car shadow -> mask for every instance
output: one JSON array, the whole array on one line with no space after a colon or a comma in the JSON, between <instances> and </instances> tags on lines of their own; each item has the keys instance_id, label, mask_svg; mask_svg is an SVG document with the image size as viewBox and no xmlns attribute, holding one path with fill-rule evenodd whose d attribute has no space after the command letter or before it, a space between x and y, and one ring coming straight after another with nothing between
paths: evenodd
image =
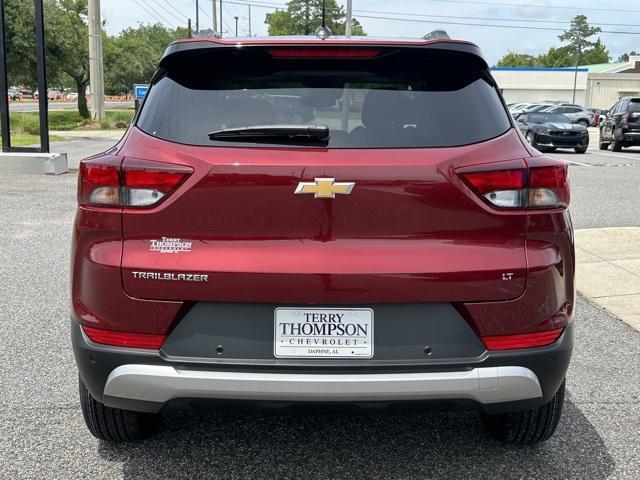
<instances>
[{"instance_id":1,"label":"car shadow","mask_svg":"<svg viewBox=\"0 0 640 480\"><path fill-rule=\"evenodd\" d=\"M123 477L128 479L155 478L343 479L474 478L606 478L614 469L614 461L594 428L578 408L570 400L565 403L564 416L555 436L544 444L534 447L513 447L500 444L486 436L478 416L472 412L448 412L337 414L242 412L237 410L200 413L192 412L171 412L164 415L160 428L152 439L136 444L112 445L101 441L98 452L104 459L123 463Z\"/></svg>"}]
</instances>

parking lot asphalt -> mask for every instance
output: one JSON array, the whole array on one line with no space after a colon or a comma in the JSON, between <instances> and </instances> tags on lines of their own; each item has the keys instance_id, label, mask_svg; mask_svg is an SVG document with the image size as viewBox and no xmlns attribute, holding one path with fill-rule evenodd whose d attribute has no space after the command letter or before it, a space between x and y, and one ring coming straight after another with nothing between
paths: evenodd
<instances>
[{"instance_id":1,"label":"parking lot asphalt","mask_svg":"<svg viewBox=\"0 0 640 480\"><path fill-rule=\"evenodd\" d=\"M77 375L69 342L69 254L71 226L75 204L75 174L54 177L0 174L0 270L1 276L0 319L0 478L260 478L289 479L547 478L640 479L640 333L580 298L577 308L577 344L568 376L568 401L558 432L551 440L535 448L512 448L495 443L484 434L476 414L443 412L343 414L287 414L272 412L215 411L202 414L183 412L166 414L155 437L139 444L112 446L91 438L84 425L77 399ZM637 201L640 153L622 153L638 166L571 167L574 193L573 215L578 229L610 223L638 225L637 210L630 212ZM597 151L579 156L598 163ZM593 211L594 196L603 200L597 212Z\"/></svg>"},{"instance_id":2,"label":"parking lot asphalt","mask_svg":"<svg viewBox=\"0 0 640 480\"><path fill-rule=\"evenodd\" d=\"M571 194L571 210L575 228L627 227L640 226L638 215L640 207L640 147L632 147L621 152L603 151L598 150L598 138L596 129L590 129L590 145L586 154L578 154L570 150L561 149L549 154L570 162Z\"/></svg>"}]
</instances>

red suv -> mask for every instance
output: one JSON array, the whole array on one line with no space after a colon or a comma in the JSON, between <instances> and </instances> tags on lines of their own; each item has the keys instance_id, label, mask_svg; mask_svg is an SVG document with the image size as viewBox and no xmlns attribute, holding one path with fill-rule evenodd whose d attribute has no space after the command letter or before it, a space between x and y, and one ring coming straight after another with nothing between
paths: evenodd
<instances>
[{"instance_id":1,"label":"red suv","mask_svg":"<svg viewBox=\"0 0 640 480\"><path fill-rule=\"evenodd\" d=\"M574 254L566 164L532 149L517 130L476 45L447 39L417 40L274 38L264 39L203 39L176 41L166 49L143 106L123 139L113 149L82 161L79 174L78 205L73 244L72 339L80 376L80 399L87 426L96 437L109 441L130 441L148 436L162 409L213 402L248 402L259 404L407 405L476 408L493 437L508 443L533 444L551 437L559 421L573 340ZM309 116L289 125L277 121L277 102L283 95L296 97ZM349 107L361 99L362 109Z\"/></svg>"}]
</instances>

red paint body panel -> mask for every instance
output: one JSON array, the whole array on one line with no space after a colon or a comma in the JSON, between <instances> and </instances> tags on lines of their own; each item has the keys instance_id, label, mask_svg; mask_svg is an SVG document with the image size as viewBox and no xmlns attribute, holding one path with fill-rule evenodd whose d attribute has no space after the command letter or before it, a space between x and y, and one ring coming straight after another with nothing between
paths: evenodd
<instances>
[{"instance_id":1,"label":"red paint body panel","mask_svg":"<svg viewBox=\"0 0 640 480\"><path fill-rule=\"evenodd\" d=\"M568 212L562 209L533 211L495 208L469 188L454 171L469 167L480 169L518 169L559 164L558 160L542 155L528 146L517 129L512 128L497 138L465 146L440 148L315 148L191 146L154 138L133 126L108 154L110 164L119 169L150 162L189 166L194 172L177 189L152 208L78 207L72 253L72 316L83 325L114 331L166 335L193 302L259 302L275 304L356 304L452 302L480 336L497 336L561 329L572 320L574 307L574 263L572 229ZM430 43L466 43L446 40L415 41L279 39L215 40L192 40L225 45L426 45ZM318 176L356 183L352 193L328 200L293 194L299 182L310 182ZM134 276L134 272L205 274L207 281L152 280ZM151 242L166 237L192 243L189 250L171 254L151 250Z\"/></svg>"},{"instance_id":2,"label":"red paint body panel","mask_svg":"<svg viewBox=\"0 0 640 480\"><path fill-rule=\"evenodd\" d=\"M136 158L193 165L195 173L169 200L151 210L80 208L76 220L73 293L75 317L83 324L153 334L166 333L176 321L185 302L199 300L218 301L322 304L420 302L445 301L458 303L471 324L483 336L544 330L568 324L573 314L573 248L567 216L562 212L502 212L491 208L470 193L452 172L455 167L501 161L524 162L527 154L514 130L493 141L465 147L441 149L406 149L395 164L392 150L317 150L300 157L296 149L244 148L240 159L237 150L169 144L133 129L119 152L126 163L127 154L135 152ZM331 201L292 196L296 183L319 175L354 180L360 188L349 197ZM152 282L133 278L132 271L208 273L208 283ZM194 243L189 254L168 254L149 251L150 240L176 236ZM511 282L502 281L502 272L515 273Z\"/></svg>"},{"instance_id":3,"label":"red paint body panel","mask_svg":"<svg viewBox=\"0 0 640 480\"><path fill-rule=\"evenodd\" d=\"M123 258L123 283L126 293L136 297L169 300L265 301L318 303L460 301L510 300L521 295L525 287L525 215L496 211L471 195L453 171L458 166L508 160L523 168L525 152L513 131L495 140L465 147L436 149L292 149L258 148L234 149L184 146L161 141L135 130L120 153L126 159L131 151L138 158L194 164L197 172L167 201L151 211L125 210L123 214L124 243ZM297 184L319 176L357 182L352 195L325 201L293 194ZM151 282L133 277L132 272L146 270L165 272L179 271L210 274L208 283ZM166 237L192 241L191 253L169 254L150 251L150 241ZM503 271L515 274L509 283L502 280Z\"/></svg>"}]
</instances>

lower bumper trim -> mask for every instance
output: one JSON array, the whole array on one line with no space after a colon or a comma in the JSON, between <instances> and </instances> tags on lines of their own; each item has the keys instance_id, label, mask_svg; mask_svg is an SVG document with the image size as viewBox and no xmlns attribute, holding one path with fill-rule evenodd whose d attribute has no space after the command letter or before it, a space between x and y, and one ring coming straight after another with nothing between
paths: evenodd
<instances>
[{"instance_id":1,"label":"lower bumper trim","mask_svg":"<svg viewBox=\"0 0 640 480\"><path fill-rule=\"evenodd\" d=\"M542 398L542 390L537 375L527 368L514 366L482 367L464 371L442 372L376 374L323 374L267 373L192 370L171 366L129 364L118 367L109 374L104 391L104 404L118 404L118 399L124 399L155 403L160 406L174 399L185 398L267 401L347 402L468 399L483 404L489 404Z\"/></svg>"}]
</instances>

